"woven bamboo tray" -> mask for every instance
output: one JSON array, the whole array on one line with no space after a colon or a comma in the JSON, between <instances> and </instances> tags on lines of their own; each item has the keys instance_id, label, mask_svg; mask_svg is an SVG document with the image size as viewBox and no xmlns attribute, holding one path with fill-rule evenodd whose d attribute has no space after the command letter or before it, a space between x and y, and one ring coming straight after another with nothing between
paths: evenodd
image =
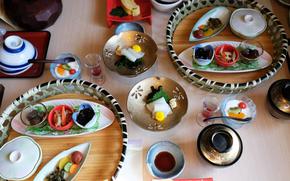
<instances>
[{"instance_id":1,"label":"woven bamboo tray","mask_svg":"<svg viewBox=\"0 0 290 181\"><path fill-rule=\"evenodd\" d=\"M0 132L0 145L20 135L10 128L10 122L16 114L22 110L27 104L33 104L37 102L58 99L81 99L96 102L104 105L111 109L115 115L115 119L112 125L100 131L90 134L82 136L62 138L34 138L36 142L38 142L42 148L43 154L43 159L41 164L36 172L29 180L33 180L33 179L41 168L50 160L60 152L82 143L87 142L91 142L91 149L84 165L77 176L75 180L115 180L125 158L127 142L127 136L126 121L119 105L113 97L104 89L94 84L85 81L77 80L58 80L42 84L29 90L14 101L11 105L6 108L0 118L0 123L2 122L3 128Z\"/></svg>"},{"instance_id":2,"label":"woven bamboo tray","mask_svg":"<svg viewBox=\"0 0 290 181\"><path fill-rule=\"evenodd\" d=\"M254 1L246 0L247 1L231 0L201 0L199 1L189 0L185 2L173 12L169 20L167 27L166 35L168 50L173 62L181 76L194 85L208 91L218 93L239 93L255 87L275 75L284 63L286 57L288 44L286 33L282 25L274 14L268 9ZM273 58L273 61L271 65L265 69L249 73L229 74L208 73L196 71L194 71L186 67L177 56L185 49L192 46L203 42L216 41L225 41L229 40L238 41L244 41L232 33L229 26L223 31L215 37L202 41L193 43L189 42L188 38L192 27L195 23L202 15L215 6L225 6L232 10L244 7L258 9L266 19L268 26L267 30L263 34L255 39L259 41L263 44L265 50L270 53Z\"/></svg>"}]
</instances>

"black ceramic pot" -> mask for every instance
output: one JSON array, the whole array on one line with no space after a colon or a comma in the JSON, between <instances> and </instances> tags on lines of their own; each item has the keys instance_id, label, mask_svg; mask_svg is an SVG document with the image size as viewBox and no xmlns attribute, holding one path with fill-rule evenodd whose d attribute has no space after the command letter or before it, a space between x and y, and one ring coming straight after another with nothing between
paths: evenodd
<instances>
[{"instance_id":1,"label":"black ceramic pot","mask_svg":"<svg viewBox=\"0 0 290 181\"><path fill-rule=\"evenodd\" d=\"M5 12L10 19L11 19L13 23L17 24L20 27L27 30L38 30L46 28L52 25L57 19L61 13L62 11L62 1L60 0L4 0L4 6Z\"/></svg>"},{"instance_id":2,"label":"black ceramic pot","mask_svg":"<svg viewBox=\"0 0 290 181\"><path fill-rule=\"evenodd\" d=\"M283 79L275 82L271 85L268 91L267 98L267 103L269 111L271 114L273 116L279 119L281 119L290 120L290 79Z\"/></svg>"}]
</instances>

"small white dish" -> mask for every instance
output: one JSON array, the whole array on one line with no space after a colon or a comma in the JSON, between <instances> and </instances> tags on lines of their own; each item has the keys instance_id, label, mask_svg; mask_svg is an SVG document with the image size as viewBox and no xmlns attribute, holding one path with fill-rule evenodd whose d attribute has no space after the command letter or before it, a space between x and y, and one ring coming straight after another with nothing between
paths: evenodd
<instances>
[{"instance_id":1,"label":"small white dish","mask_svg":"<svg viewBox=\"0 0 290 181\"><path fill-rule=\"evenodd\" d=\"M95 106L91 106L90 104L86 103L82 104L81 104L79 109L78 111L73 113L72 118L75 124L81 128L87 129L93 127L96 122L99 118L99 114L97 114L99 111L97 107ZM78 116L80 112L81 111L85 109L92 109L94 111L94 115L90 121L89 119L89 122L85 125L84 126L79 123L78 120Z\"/></svg>"},{"instance_id":2,"label":"small white dish","mask_svg":"<svg viewBox=\"0 0 290 181\"><path fill-rule=\"evenodd\" d=\"M34 179L34 181L44 181L47 176L51 173L56 170L58 164L61 159L67 156L70 156L74 151L78 151L82 153L83 157L83 158L80 164L79 165L78 171L74 174L70 175L66 178L64 179L69 180L73 180L79 172L81 169L85 161L90 150L91 143L84 143L79 145L78 145L62 152L57 155L44 166L38 173Z\"/></svg>"},{"instance_id":3,"label":"small white dish","mask_svg":"<svg viewBox=\"0 0 290 181\"><path fill-rule=\"evenodd\" d=\"M1 147L0 152L0 177L4 179L11 180L25 180L34 174L40 164L42 160L42 152L41 148L32 138L25 136L20 136L6 143Z\"/></svg>"},{"instance_id":4,"label":"small white dish","mask_svg":"<svg viewBox=\"0 0 290 181\"><path fill-rule=\"evenodd\" d=\"M151 2L154 8L159 11L164 12L169 12L173 10L175 8L180 4L182 3L182 0L160 0L164 2L165 3L161 3L156 0L151 0Z\"/></svg>"},{"instance_id":5,"label":"small white dish","mask_svg":"<svg viewBox=\"0 0 290 181\"><path fill-rule=\"evenodd\" d=\"M227 125L235 129L237 129L248 123L249 123L255 119L256 115L256 106L254 102L248 97L244 95L240 94L236 95L234 95L226 97L222 102L221 105L221 110L222 116L231 116L229 112L230 109L233 108L237 107L238 108L240 103L244 103L246 105L245 107L240 109L240 113L244 114L245 116L244 118L250 117L252 118L251 121L243 122L244 121L239 121L232 119L227 118L223 118L223 122Z\"/></svg>"},{"instance_id":6,"label":"small white dish","mask_svg":"<svg viewBox=\"0 0 290 181\"><path fill-rule=\"evenodd\" d=\"M23 68L29 65L28 60L36 58L37 54L36 50L32 44L28 41L18 36L12 35L13 36L8 36L4 41L4 42L0 48L0 65L4 66L5 67L15 69L19 68Z\"/></svg>"}]
</instances>

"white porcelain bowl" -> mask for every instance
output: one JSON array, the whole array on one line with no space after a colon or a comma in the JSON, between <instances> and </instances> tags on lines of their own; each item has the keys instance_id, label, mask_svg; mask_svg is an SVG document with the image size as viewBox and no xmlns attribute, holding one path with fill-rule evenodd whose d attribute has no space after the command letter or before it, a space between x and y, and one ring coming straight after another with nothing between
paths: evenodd
<instances>
[{"instance_id":1,"label":"white porcelain bowl","mask_svg":"<svg viewBox=\"0 0 290 181\"><path fill-rule=\"evenodd\" d=\"M179 4L181 4L183 0L160 0L167 3L160 3L155 0L151 0L151 2L154 8L158 10L159 11L163 12L167 12L171 11L176 8Z\"/></svg>"},{"instance_id":2,"label":"white porcelain bowl","mask_svg":"<svg viewBox=\"0 0 290 181\"><path fill-rule=\"evenodd\" d=\"M8 37L4 40L4 44L0 47L0 61L1 69L9 71L9 70L14 71L27 68L30 64L28 62L29 59L33 59L37 57L37 52L33 45L28 41L23 39L22 38L18 36L13 35Z\"/></svg>"}]
</instances>

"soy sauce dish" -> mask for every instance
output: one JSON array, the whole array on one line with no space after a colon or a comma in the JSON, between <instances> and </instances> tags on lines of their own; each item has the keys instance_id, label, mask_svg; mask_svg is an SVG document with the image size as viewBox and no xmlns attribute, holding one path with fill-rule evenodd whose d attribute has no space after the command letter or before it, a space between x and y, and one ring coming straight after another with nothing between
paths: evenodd
<instances>
[{"instance_id":1,"label":"soy sauce dish","mask_svg":"<svg viewBox=\"0 0 290 181\"><path fill-rule=\"evenodd\" d=\"M159 178L166 179L171 179L175 178L179 175L180 175L184 168L185 164L183 153L179 146L171 142L167 141L162 141L156 143L150 147L147 153L146 164L147 162L147 167L152 176Z\"/></svg>"}]
</instances>

